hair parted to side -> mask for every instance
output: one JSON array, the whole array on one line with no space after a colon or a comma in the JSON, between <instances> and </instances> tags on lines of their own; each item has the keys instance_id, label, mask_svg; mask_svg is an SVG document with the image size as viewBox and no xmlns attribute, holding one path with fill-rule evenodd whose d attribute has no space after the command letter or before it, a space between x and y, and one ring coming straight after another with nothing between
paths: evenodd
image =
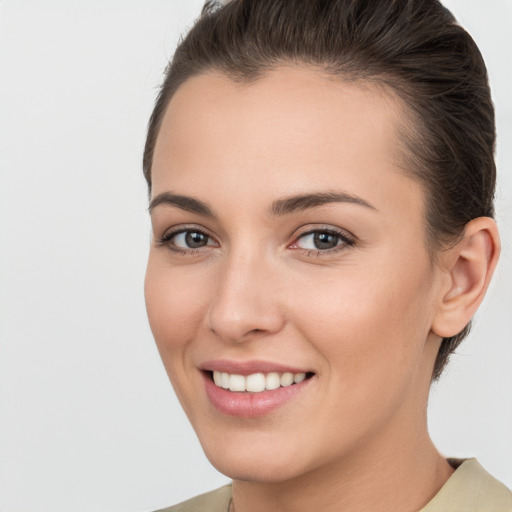
<instances>
[{"instance_id":1,"label":"hair parted to side","mask_svg":"<svg viewBox=\"0 0 512 512\"><path fill-rule=\"evenodd\" d=\"M288 63L312 65L342 80L370 82L385 87L403 102L410 122L402 127L404 170L423 184L426 192L426 229L428 245L433 255L458 239L469 221L480 216L494 217L494 196L496 173L494 158L495 140L494 112L485 64L473 39L459 26L451 13L437 0L235 0L221 2L206 1L200 17L179 45L169 65L149 123L143 161L144 174L150 190L153 153L160 126L170 99L181 84L190 78L212 70L218 70L237 82L251 83L275 67ZM443 340L435 365L433 379L438 378L452 353L469 332L469 325L457 335Z\"/></svg>"}]
</instances>

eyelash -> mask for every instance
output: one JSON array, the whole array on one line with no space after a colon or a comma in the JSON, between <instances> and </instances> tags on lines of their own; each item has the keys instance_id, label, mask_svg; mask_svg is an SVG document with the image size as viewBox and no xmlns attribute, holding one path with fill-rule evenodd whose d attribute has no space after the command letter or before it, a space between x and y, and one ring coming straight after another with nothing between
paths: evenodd
<instances>
[{"instance_id":1,"label":"eyelash","mask_svg":"<svg viewBox=\"0 0 512 512\"><path fill-rule=\"evenodd\" d=\"M302 233L295 238L293 243L287 247L296 250L302 250L308 257L313 256L321 257L333 254L344 250L355 245L356 241L355 237L343 231L331 228L315 228ZM174 252L183 255L197 255L203 252L209 245L197 248L191 248L187 249L173 245L173 239L177 236L184 233L197 233L202 235L213 241L213 237L203 230L193 227L184 228L168 231L162 237L157 240L158 246L165 247ZM325 234L337 237L339 242L335 247L327 249L305 249L298 247L293 247L302 239L315 234Z\"/></svg>"},{"instance_id":2,"label":"eyelash","mask_svg":"<svg viewBox=\"0 0 512 512\"><path fill-rule=\"evenodd\" d=\"M183 255L196 255L200 253L205 248L209 245L203 247L197 248L191 248L187 249L177 246L172 243L173 239L178 235L185 233L197 233L203 235L209 239L213 239L208 233L200 229L193 227L185 228L181 228L164 233L162 237L157 240L158 245L166 248L176 253Z\"/></svg>"},{"instance_id":3,"label":"eyelash","mask_svg":"<svg viewBox=\"0 0 512 512\"><path fill-rule=\"evenodd\" d=\"M319 257L331 255L344 250L355 245L356 241L355 237L343 231L329 227L330 228L319 228L311 229L299 235L292 244L291 248L295 250L301 250L306 251L306 256L317 256ZM337 245L335 247L327 249L302 249L299 247L292 247L295 245L302 239L315 234L325 234L337 237L338 241Z\"/></svg>"}]
</instances>

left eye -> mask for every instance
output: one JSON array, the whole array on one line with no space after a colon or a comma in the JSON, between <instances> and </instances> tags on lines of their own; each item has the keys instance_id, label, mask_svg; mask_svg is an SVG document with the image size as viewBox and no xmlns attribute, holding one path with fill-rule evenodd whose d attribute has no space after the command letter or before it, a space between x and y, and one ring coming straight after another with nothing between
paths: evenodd
<instances>
[{"instance_id":1,"label":"left eye","mask_svg":"<svg viewBox=\"0 0 512 512\"><path fill-rule=\"evenodd\" d=\"M213 241L209 236L204 233L198 231L188 230L174 234L171 238L172 244L173 246L183 249L194 249L204 247L210 245L214 245Z\"/></svg>"},{"instance_id":2,"label":"left eye","mask_svg":"<svg viewBox=\"0 0 512 512\"><path fill-rule=\"evenodd\" d=\"M346 237L339 233L328 231L314 231L303 235L296 241L294 245L302 249L311 250L326 250L333 249L339 245L350 244L351 241Z\"/></svg>"}]
</instances>

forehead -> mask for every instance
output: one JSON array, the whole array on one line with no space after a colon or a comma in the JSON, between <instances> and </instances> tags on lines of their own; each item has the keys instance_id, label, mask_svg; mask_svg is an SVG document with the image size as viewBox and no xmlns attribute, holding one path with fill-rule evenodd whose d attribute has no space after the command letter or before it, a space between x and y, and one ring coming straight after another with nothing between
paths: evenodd
<instances>
[{"instance_id":1,"label":"forehead","mask_svg":"<svg viewBox=\"0 0 512 512\"><path fill-rule=\"evenodd\" d=\"M156 145L166 144L179 136L179 143L186 142L187 137L206 140L212 136L218 137L217 144L222 144L225 149L232 145L235 125L238 136L246 145L250 138L271 139L280 144L316 137L318 143L323 138L327 145L334 129L340 142L371 137L373 144L385 143L398 149L395 133L404 109L402 104L390 90L376 84L362 81L346 81L322 72L315 68L297 65L279 67L268 72L258 79L248 83L235 82L224 74L214 71L191 78L179 87L169 103ZM222 140L223 135L231 137Z\"/></svg>"},{"instance_id":2,"label":"forehead","mask_svg":"<svg viewBox=\"0 0 512 512\"><path fill-rule=\"evenodd\" d=\"M284 66L271 71L252 83L237 83L218 71L190 78L176 92L167 108L156 144L153 165L153 194L179 187L181 193L196 194L202 187L230 190L249 198L261 189L271 187L278 194L302 193L313 189L340 187L358 195L365 195L372 203L390 200L390 189L397 180L406 180L405 188L414 188L414 183L400 171L402 149L398 135L404 109L400 101L384 88L360 81L345 81L304 66Z\"/></svg>"}]
</instances>

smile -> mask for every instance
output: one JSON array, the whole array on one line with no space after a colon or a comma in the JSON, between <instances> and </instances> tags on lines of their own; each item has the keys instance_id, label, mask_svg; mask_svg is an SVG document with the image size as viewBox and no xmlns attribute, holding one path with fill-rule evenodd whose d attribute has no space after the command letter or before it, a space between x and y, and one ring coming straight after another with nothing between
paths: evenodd
<instances>
[{"instance_id":1,"label":"smile","mask_svg":"<svg viewBox=\"0 0 512 512\"><path fill-rule=\"evenodd\" d=\"M288 372L284 373L271 372L266 374L262 373L255 373L248 375L231 374L226 372L213 371L213 380L216 386L234 392L240 392L259 393L277 389L281 387L287 387L301 382L306 379L306 373L292 373Z\"/></svg>"},{"instance_id":2,"label":"smile","mask_svg":"<svg viewBox=\"0 0 512 512\"><path fill-rule=\"evenodd\" d=\"M225 415L243 418L252 418L264 416L283 406L289 402L294 401L307 389L311 388L311 383L316 380L316 374L312 372L301 372L291 368L275 368L280 365L265 363L235 363L217 362L215 363L208 363L209 369L202 369L203 378L206 394L211 404L220 412Z\"/></svg>"}]
</instances>

